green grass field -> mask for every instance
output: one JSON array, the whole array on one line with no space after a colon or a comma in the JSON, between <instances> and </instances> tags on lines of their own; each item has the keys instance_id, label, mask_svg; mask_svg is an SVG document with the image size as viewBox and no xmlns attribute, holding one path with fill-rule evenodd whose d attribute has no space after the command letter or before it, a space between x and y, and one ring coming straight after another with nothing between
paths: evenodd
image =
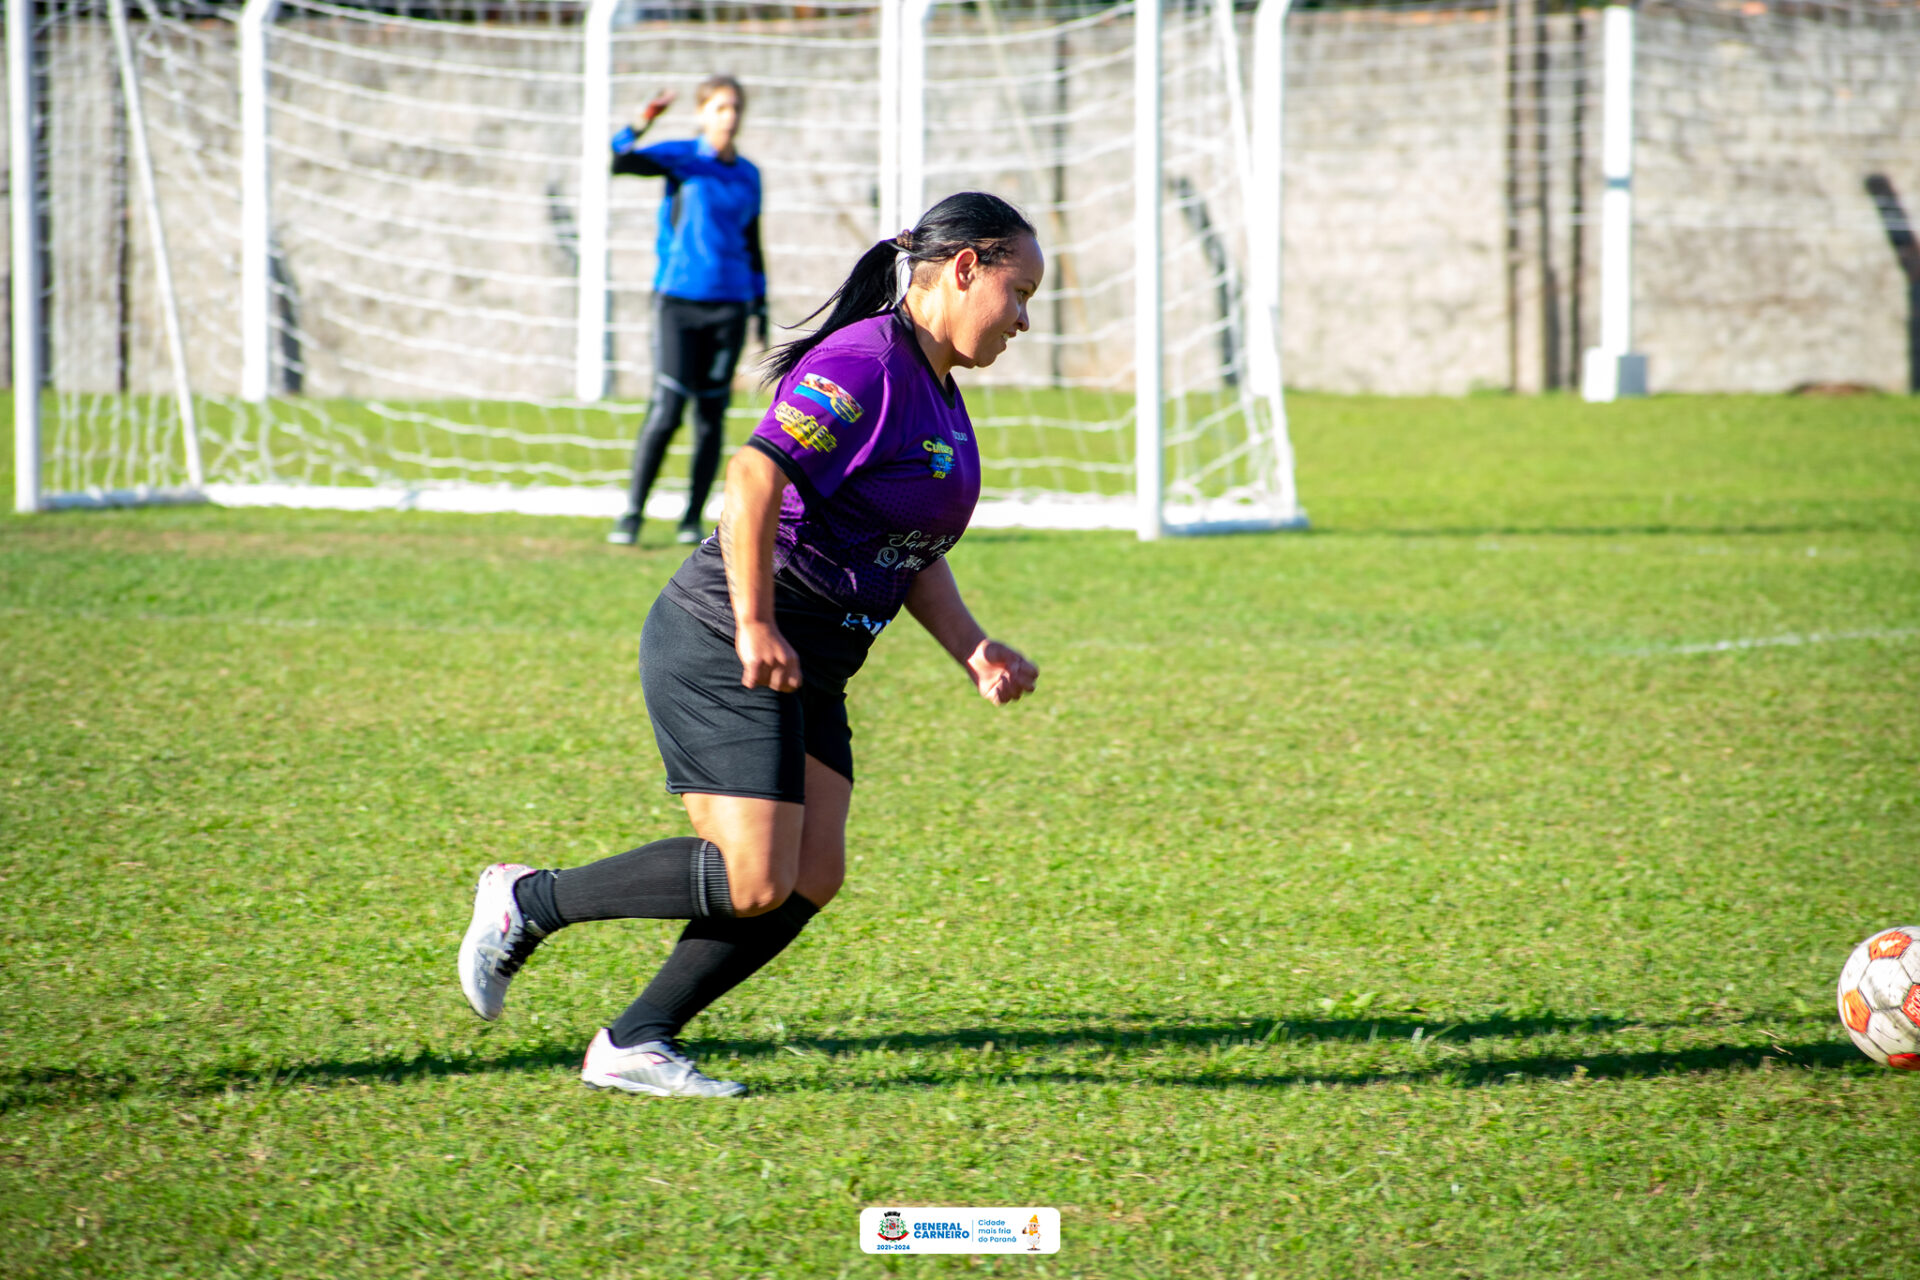
<instances>
[{"instance_id":1,"label":"green grass field","mask_svg":"<svg viewBox=\"0 0 1920 1280\"><path fill-rule=\"evenodd\" d=\"M952 557L978 614L1043 665L1041 696L996 713L908 623L885 636L852 698L859 767L848 890L777 965L693 1025L693 1049L756 1094L724 1105L603 1097L576 1082L585 1040L639 989L677 930L644 921L574 928L538 955L494 1026L466 1011L451 966L478 867L496 859L572 864L686 828L662 789L632 659L639 622L677 553L604 547L597 521L171 509L0 519L1 813L0 1276L821 1277L940 1274L1112 1277L1907 1277L1914 1270L1920 1082L1860 1057L1833 1017L1833 982L1850 947L1880 925L1920 921L1920 404L1906 398L1400 401L1298 396L1291 405L1312 534L1139 544L1121 535L976 533ZM1058 1205L1066 1243L1052 1258L871 1258L856 1251L861 1205Z\"/></svg>"}]
</instances>

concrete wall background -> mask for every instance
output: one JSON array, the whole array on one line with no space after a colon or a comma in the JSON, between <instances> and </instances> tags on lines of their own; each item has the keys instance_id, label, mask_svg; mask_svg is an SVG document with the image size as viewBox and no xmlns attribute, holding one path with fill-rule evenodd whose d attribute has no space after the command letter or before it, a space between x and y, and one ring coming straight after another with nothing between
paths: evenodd
<instances>
[{"instance_id":1,"label":"concrete wall background","mask_svg":"<svg viewBox=\"0 0 1920 1280\"><path fill-rule=\"evenodd\" d=\"M1886 174L1905 199L1909 217L1920 216L1920 35L1915 11L1836 11L1826 22L1735 10L1660 7L1643 14L1645 89L1640 96L1639 189L1644 215L1636 287L1639 345L1650 354L1655 388L1668 390L1779 389L1814 381L1843 381L1906 389L1905 281L1863 186L1869 173Z\"/></svg>"},{"instance_id":2,"label":"concrete wall background","mask_svg":"<svg viewBox=\"0 0 1920 1280\"><path fill-rule=\"evenodd\" d=\"M1598 336L1599 13L1504 16L1491 8L1296 13L1289 24L1284 357L1292 386L1415 394L1572 381L1580 344ZM439 31L414 24L301 20L275 35L275 207L308 396L565 400L571 389L578 40L568 33ZM1920 26L1915 13L1686 4L1642 8L1638 124L1637 336L1657 390L1776 391L1819 379L1905 387L1905 286L1861 184L1877 171L1920 206ZM947 16L930 51L930 198L964 185L996 188L1036 213L1066 197L1041 226L1067 296L1037 305L1035 332L993 376L1029 385L1130 385L1130 69L1124 20L1013 42L993 61ZM818 304L875 234L872 30L851 18L804 49L777 42L778 30L630 29L617 44L617 116L661 83L685 90L710 68L736 70L753 93L742 146L764 169L775 320L792 324ZM53 377L68 390L164 390L167 376L146 228L126 172L103 25L71 24L55 42L49 119ZM220 395L237 389L238 178L233 24L211 21L144 32L142 64L195 384ZM1168 176L1190 184L1167 208L1172 384L1219 385L1219 283L1192 215L1201 209L1237 265L1243 257L1236 186L1202 16L1170 15ZM660 183L618 180L614 221L616 395L643 397L650 378L652 227ZM1540 91L1510 102L1510 59ZM683 106L654 135L686 136L691 114Z\"/></svg>"}]
</instances>

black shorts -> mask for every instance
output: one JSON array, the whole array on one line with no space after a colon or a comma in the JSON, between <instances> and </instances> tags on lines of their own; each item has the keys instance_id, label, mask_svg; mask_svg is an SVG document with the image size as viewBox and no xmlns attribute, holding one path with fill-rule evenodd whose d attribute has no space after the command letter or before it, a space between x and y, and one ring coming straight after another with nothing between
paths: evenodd
<instances>
[{"instance_id":1,"label":"black shorts","mask_svg":"<svg viewBox=\"0 0 1920 1280\"><path fill-rule=\"evenodd\" d=\"M742 667L733 642L663 594L653 605L644 624L640 645L640 670L647 709L666 770L668 791L740 796L805 803L805 758L810 755L852 781L851 733L845 706L845 682L807 679L794 694L741 686Z\"/></svg>"},{"instance_id":2,"label":"black shorts","mask_svg":"<svg viewBox=\"0 0 1920 1280\"><path fill-rule=\"evenodd\" d=\"M656 294L654 363L656 379L672 390L693 399L729 397L734 373L745 342L750 306L744 302L704 302Z\"/></svg>"}]
</instances>

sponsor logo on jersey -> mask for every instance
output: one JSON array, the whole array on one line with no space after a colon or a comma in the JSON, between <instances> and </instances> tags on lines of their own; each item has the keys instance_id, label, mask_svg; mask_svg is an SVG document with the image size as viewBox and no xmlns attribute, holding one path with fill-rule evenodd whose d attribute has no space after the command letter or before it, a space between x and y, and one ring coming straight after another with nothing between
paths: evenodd
<instances>
[{"instance_id":1,"label":"sponsor logo on jersey","mask_svg":"<svg viewBox=\"0 0 1920 1280\"><path fill-rule=\"evenodd\" d=\"M910 571L917 571L927 565L927 560L918 555L903 552L895 546L887 546L879 548L873 561L882 568L900 567Z\"/></svg>"},{"instance_id":2,"label":"sponsor logo on jersey","mask_svg":"<svg viewBox=\"0 0 1920 1280\"><path fill-rule=\"evenodd\" d=\"M775 405L775 417L782 429L805 449L814 450L824 454L832 451L837 445L838 441L816 417L782 400Z\"/></svg>"},{"instance_id":3,"label":"sponsor logo on jersey","mask_svg":"<svg viewBox=\"0 0 1920 1280\"><path fill-rule=\"evenodd\" d=\"M843 620L843 629L856 629L865 631L872 636L878 636L888 624L888 619L875 620L863 613L848 613Z\"/></svg>"},{"instance_id":4,"label":"sponsor logo on jersey","mask_svg":"<svg viewBox=\"0 0 1920 1280\"><path fill-rule=\"evenodd\" d=\"M935 478L945 478L953 468L955 453L951 445L939 440L928 439L923 441L923 449L928 452L931 472Z\"/></svg>"},{"instance_id":5,"label":"sponsor logo on jersey","mask_svg":"<svg viewBox=\"0 0 1920 1280\"><path fill-rule=\"evenodd\" d=\"M897 534L890 536L887 543L888 547L921 552L929 558L938 557L957 543L960 535L929 536L918 529L904 534Z\"/></svg>"},{"instance_id":6,"label":"sponsor logo on jersey","mask_svg":"<svg viewBox=\"0 0 1920 1280\"><path fill-rule=\"evenodd\" d=\"M863 409L858 401L837 384L817 374L807 373L793 389L796 394L818 402L848 426L855 424L863 414Z\"/></svg>"}]
</instances>

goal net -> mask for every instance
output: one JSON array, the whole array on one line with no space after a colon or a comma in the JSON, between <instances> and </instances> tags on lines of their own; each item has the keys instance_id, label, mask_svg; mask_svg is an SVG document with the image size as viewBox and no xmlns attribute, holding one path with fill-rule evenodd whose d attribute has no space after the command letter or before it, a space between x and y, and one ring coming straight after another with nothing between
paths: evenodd
<instances>
[{"instance_id":1,"label":"goal net","mask_svg":"<svg viewBox=\"0 0 1920 1280\"><path fill-rule=\"evenodd\" d=\"M801 323L867 248L952 190L989 189L1017 203L1038 226L1049 269L1025 334L993 368L962 375L986 470L980 522L1085 527L1238 528L1299 522L1261 250L1248 219L1247 16L1202 4L1159 11L1157 247L1138 213L1136 11L1130 4L1001 7L858 0L792 5L731 0L529 0L480 8L433 0L378 7L272 0L228 8L166 0L51 0L29 7L30 112L13 133L32 161L25 219L38 248L16 288L16 320L33 334L15 361L39 366L38 427L22 481L38 507L206 496L220 502L617 514L653 379L654 243L661 182L608 176L609 139L657 89L680 93L648 141L693 134L692 87L714 71L738 76L747 98L740 150L761 168L770 311L776 326ZM765 403L748 351L729 418L729 445L740 443ZM1159 273L1158 346L1141 347L1143 270ZM686 499L671 461L651 514L677 514Z\"/></svg>"}]
</instances>

